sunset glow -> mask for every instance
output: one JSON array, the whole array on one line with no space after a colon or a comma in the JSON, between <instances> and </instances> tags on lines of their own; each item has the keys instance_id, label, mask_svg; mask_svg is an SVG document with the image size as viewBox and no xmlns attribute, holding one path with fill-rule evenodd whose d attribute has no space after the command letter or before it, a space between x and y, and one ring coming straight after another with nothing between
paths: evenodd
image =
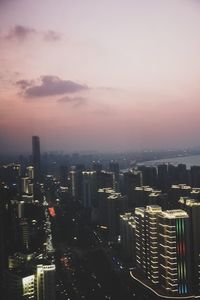
<instances>
[{"instance_id":1,"label":"sunset glow","mask_svg":"<svg viewBox=\"0 0 200 300\"><path fill-rule=\"evenodd\" d=\"M200 112L200 54L200 2L196 0L123 0L83 0L33 0L0 0L0 121L1 153L30 151L30 136L35 135L41 136L41 149L72 151L90 150L107 151L119 151L149 148L184 147L199 145Z\"/></svg>"}]
</instances>

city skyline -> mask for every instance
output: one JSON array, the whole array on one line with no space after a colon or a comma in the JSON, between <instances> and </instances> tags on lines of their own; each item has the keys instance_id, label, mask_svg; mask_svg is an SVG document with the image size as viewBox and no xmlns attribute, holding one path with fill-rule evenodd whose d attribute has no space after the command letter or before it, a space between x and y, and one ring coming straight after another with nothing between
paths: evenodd
<instances>
[{"instance_id":1,"label":"city skyline","mask_svg":"<svg viewBox=\"0 0 200 300\"><path fill-rule=\"evenodd\" d=\"M34 1L16 0L0 0L0 44L0 61L1 65L0 78L0 125L1 153L24 152L31 150L30 137L36 135L41 137L43 150L49 149L53 150L76 151L92 150L97 151L125 151L147 149L159 149L198 146L200 122L198 114L199 108L199 94L200 60L199 56L200 42L200 4L198 0L148 1L100 1L93 0L79 1L62 0L58 2L54 0Z\"/></svg>"}]
</instances>

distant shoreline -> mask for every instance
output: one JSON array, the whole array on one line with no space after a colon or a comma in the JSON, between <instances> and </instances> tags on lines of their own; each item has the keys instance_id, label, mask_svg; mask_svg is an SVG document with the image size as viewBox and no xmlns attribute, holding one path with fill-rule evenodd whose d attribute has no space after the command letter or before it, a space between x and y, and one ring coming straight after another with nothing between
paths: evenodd
<instances>
[{"instance_id":1,"label":"distant shoreline","mask_svg":"<svg viewBox=\"0 0 200 300\"><path fill-rule=\"evenodd\" d=\"M170 164L168 163L175 164L186 164L187 168L191 167L193 165L200 166L200 154L195 154L193 155L182 156L178 156L171 158L166 158L151 160L140 162L136 164L138 165L155 166L159 165L160 164Z\"/></svg>"}]
</instances>

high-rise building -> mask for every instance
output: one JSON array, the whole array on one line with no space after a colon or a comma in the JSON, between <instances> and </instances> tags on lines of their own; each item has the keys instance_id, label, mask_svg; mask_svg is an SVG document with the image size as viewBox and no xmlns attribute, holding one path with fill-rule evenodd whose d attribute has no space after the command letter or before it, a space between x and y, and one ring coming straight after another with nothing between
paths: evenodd
<instances>
[{"instance_id":1,"label":"high-rise building","mask_svg":"<svg viewBox=\"0 0 200 300\"><path fill-rule=\"evenodd\" d=\"M97 193L97 202L99 214L99 223L100 225L105 227L108 228L108 203L107 199L110 195L115 193L115 191L111 188L101 188L103 189L99 189Z\"/></svg>"},{"instance_id":2,"label":"high-rise building","mask_svg":"<svg viewBox=\"0 0 200 300\"><path fill-rule=\"evenodd\" d=\"M136 207L142 207L151 204L149 201L150 201L149 196L152 192L156 192L149 186L137 186L139 187L135 187L135 189L133 191L132 202L135 208Z\"/></svg>"},{"instance_id":3,"label":"high-rise building","mask_svg":"<svg viewBox=\"0 0 200 300\"><path fill-rule=\"evenodd\" d=\"M55 265L44 265L40 264L42 265L37 265L36 277L37 291L37 300L54 300L56 299L55 292Z\"/></svg>"},{"instance_id":4,"label":"high-rise building","mask_svg":"<svg viewBox=\"0 0 200 300\"><path fill-rule=\"evenodd\" d=\"M159 283L159 275L158 246L158 235L157 220L157 216L162 210L163 209L159 206L155 205L150 205L152 206L147 206L145 212L145 221L146 233L145 231L146 237L146 272L148 279L150 279L152 283L156 284Z\"/></svg>"},{"instance_id":5,"label":"high-rise building","mask_svg":"<svg viewBox=\"0 0 200 300\"><path fill-rule=\"evenodd\" d=\"M134 216L135 220L135 232L136 254L136 267L139 273L142 273L144 277L148 278L153 283L158 283L159 279L158 262L158 256L157 223L157 216L162 210L161 206L155 205L150 205L145 208L143 207L136 207Z\"/></svg>"},{"instance_id":6,"label":"high-rise building","mask_svg":"<svg viewBox=\"0 0 200 300\"><path fill-rule=\"evenodd\" d=\"M18 300L22 299L27 300L35 300L39 298L36 298L35 279L35 275L30 271L24 272L19 269L17 270L10 270L5 272L4 277L4 289L5 299L3 296L3 300L10 299L14 299Z\"/></svg>"},{"instance_id":7,"label":"high-rise building","mask_svg":"<svg viewBox=\"0 0 200 300\"><path fill-rule=\"evenodd\" d=\"M60 176L60 181L61 185L66 187L68 182L68 166L66 165L61 165L60 168L60 174L59 178Z\"/></svg>"},{"instance_id":8,"label":"high-rise building","mask_svg":"<svg viewBox=\"0 0 200 300\"><path fill-rule=\"evenodd\" d=\"M21 190L22 194L30 194L30 190L29 187L30 181L29 177L22 177L21 180Z\"/></svg>"},{"instance_id":9,"label":"high-rise building","mask_svg":"<svg viewBox=\"0 0 200 300\"><path fill-rule=\"evenodd\" d=\"M191 177L191 183L192 187L200 187L200 166L192 166L190 171Z\"/></svg>"},{"instance_id":10,"label":"high-rise building","mask_svg":"<svg viewBox=\"0 0 200 300\"><path fill-rule=\"evenodd\" d=\"M92 164L92 170L97 172L97 173L102 171L102 163L99 161L93 161Z\"/></svg>"},{"instance_id":11,"label":"high-rise building","mask_svg":"<svg viewBox=\"0 0 200 300\"><path fill-rule=\"evenodd\" d=\"M145 277L147 268L146 264L146 238L145 219L145 208L143 207L137 207L135 210L134 219L135 217L135 248L136 264L136 268L137 272L142 273Z\"/></svg>"},{"instance_id":12,"label":"high-rise building","mask_svg":"<svg viewBox=\"0 0 200 300\"><path fill-rule=\"evenodd\" d=\"M171 209L175 209L179 207L178 200L179 202L180 197L185 197L190 196L190 194L192 190L191 186L189 186L185 184L179 184L175 185L176 184L172 185L169 191L169 208Z\"/></svg>"},{"instance_id":13,"label":"high-rise building","mask_svg":"<svg viewBox=\"0 0 200 300\"><path fill-rule=\"evenodd\" d=\"M136 272L141 278L154 284L155 288L163 289L165 295L183 296L192 293L192 274L193 270L196 272L196 278L198 282L198 276L199 264L197 254L196 257L196 267L193 269L192 256L193 258L193 252L191 248L191 224L189 216L187 212L181 209L162 211L161 207L157 206L147 206L146 208L142 207L135 209L135 233L136 265ZM196 248L198 250L198 242Z\"/></svg>"},{"instance_id":14,"label":"high-rise building","mask_svg":"<svg viewBox=\"0 0 200 300\"><path fill-rule=\"evenodd\" d=\"M113 172L106 171L102 170L103 171L97 172L97 185L98 189L103 188L113 188L114 190L115 186L115 176Z\"/></svg>"},{"instance_id":15,"label":"high-rise building","mask_svg":"<svg viewBox=\"0 0 200 300\"><path fill-rule=\"evenodd\" d=\"M108 235L109 241L116 241L118 236L120 232L119 227L120 214L124 213L127 209L127 198L126 196L122 196L121 193L113 193L109 195L107 199L108 207Z\"/></svg>"},{"instance_id":16,"label":"high-rise building","mask_svg":"<svg viewBox=\"0 0 200 300\"><path fill-rule=\"evenodd\" d=\"M82 186L83 176L82 172L84 171L85 167L82 165L75 165L77 166L73 166L69 172L69 189L72 196L76 200L83 201L82 196L83 198L82 191Z\"/></svg>"},{"instance_id":17,"label":"high-rise building","mask_svg":"<svg viewBox=\"0 0 200 300\"><path fill-rule=\"evenodd\" d=\"M109 170L113 173L114 189L117 191L119 191L119 173L120 169L119 167L119 163L115 161L111 161L109 164Z\"/></svg>"},{"instance_id":18,"label":"high-rise building","mask_svg":"<svg viewBox=\"0 0 200 300\"><path fill-rule=\"evenodd\" d=\"M34 178L34 167L32 166L27 166L26 170L26 174L32 181Z\"/></svg>"},{"instance_id":19,"label":"high-rise building","mask_svg":"<svg viewBox=\"0 0 200 300\"><path fill-rule=\"evenodd\" d=\"M32 136L32 158L34 170L34 177L36 182L40 182L41 176L41 170L40 153L40 138L37 136Z\"/></svg>"},{"instance_id":20,"label":"high-rise building","mask_svg":"<svg viewBox=\"0 0 200 300\"><path fill-rule=\"evenodd\" d=\"M137 206L135 202L134 201L134 191L135 187L140 187L142 184L142 174L140 171L136 170L129 170L129 171L124 173L124 191L123 191L126 196L127 194L128 200L128 204L130 208L134 208Z\"/></svg>"},{"instance_id":21,"label":"high-rise building","mask_svg":"<svg viewBox=\"0 0 200 300\"><path fill-rule=\"evenodd\" d=\"M200 201L200 188L192 188L191 193L190 191L190 196L188 196L192 199L194 199Z\"/></svg>"},{"instance_id":22,"label":"high-rise building","mask_svg":"<svg viewBox=\"0 0 200 300\"><path fill-rule=\"evenodd\" d=\"M157 166L158 176L158 188L165 192L168 190L168 165L166 164L161 164Z\"/></svg>"},{"instance_id":23,"label":"high-rise building","mask_svg":"<svg viewBox=\"0 0 200 300\"><path fill-rule=\"evenodd\" d=\"M135 222L134 218L133 213L129 212L131 213L126 213L122 215L120 215L120 230L121 246L123 255L127 262L131 262L132 265L135 266Z\"/></svg>"},{"instance_id":24,"label":"high-rise building","mask_svg":"<svg viewBox=\"0 0 200 300\"><path fill-rule=\"evenodd\" d=\"M147 166L141 165L143 166L139 166L138 168L142 173L142 180L144 185L148 185L152 187L156 187L157 185L157 171L156 167L152 166Z\"/></svg>"},{"instance_id":25,"label":"high-rise building","mask_svg":"<svg viewBox=\"0 0 200 300\"><path fill-rule=\"evenodd\" d=\"M200 216L200 202L197 201L188 197L181 197L179 201L181 208L185 210L188 214L190 219L190 246L191 256L192 278L192 289L195 294L198 294L200 290L200 280L199 276L200 264L200 228L199 224Z\"/></svg>"},{"instance_id":26,"label":"high-rise building","mask_svg":"<svg viewBox=\"0 0 200 300\"><path fill-rule=\"evenodd\" d=\"M190 292L191 284L191 264L190 241L189 230L190 226L190 222L188 214L184 210L178 209L176 210L171 210L160 212L158 215L158 241L159 263L159 283L166 292L170 292L176 294L182 295L186 295Z\"/></svg>"},{"instance_id":27,"label":"high-rise building","mask_svg":"<svg viewBox=\"0 0 200 300\"><path fill-rule=\"evenodd\" d=\"M149 205L157 205L161 206L163 210L164 210L168 208L168 195L165 193L160 192L162 191L157 191L153 190L148 196L148 201Z\"/></svg>"},{"instance_id":28,"label":"high-rise building","mask_svg":"<svg viewBox=\"0 0 200 300\"><path fill-rule=\"evenodd\" d=\"M28 300L28 299L33 300L35 297L35 275L33 274L34 275L30 275L22 278L23 295L23 299L27 299Z\"/></svg>"},{"instance_id":29,"label":"high-rise building","mask_svg":"<svg viewBox=\"0 0 200 300\"><path fill-rule=\"evenodd\" d=\"M96 172L94 171L84 171L82 172L83 180L83 206L86 208L90 208L96 204L95 202L97 202L97 183Z\"/></svg>"}]
</instances>

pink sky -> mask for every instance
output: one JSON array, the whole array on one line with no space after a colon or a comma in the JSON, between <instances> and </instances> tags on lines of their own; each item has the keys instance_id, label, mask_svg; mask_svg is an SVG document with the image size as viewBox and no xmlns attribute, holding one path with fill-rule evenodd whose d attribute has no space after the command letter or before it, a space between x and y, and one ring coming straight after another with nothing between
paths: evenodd
<instances>
[{"instance_id":1,"label":"pink sky","mask_svg":"<svg viewBox=\"0 0 200 300\"><path fill-rule=\"evenodd\" d=\"M62 150L66 151L93 150L115 151L151 148L170 148L194 146L199 145L200 127L200 2L196 0L59 0L0 0L0 126L1 152L30 151L32 134L41 136L42 150Z\"/></svg>"}]
</instances>

